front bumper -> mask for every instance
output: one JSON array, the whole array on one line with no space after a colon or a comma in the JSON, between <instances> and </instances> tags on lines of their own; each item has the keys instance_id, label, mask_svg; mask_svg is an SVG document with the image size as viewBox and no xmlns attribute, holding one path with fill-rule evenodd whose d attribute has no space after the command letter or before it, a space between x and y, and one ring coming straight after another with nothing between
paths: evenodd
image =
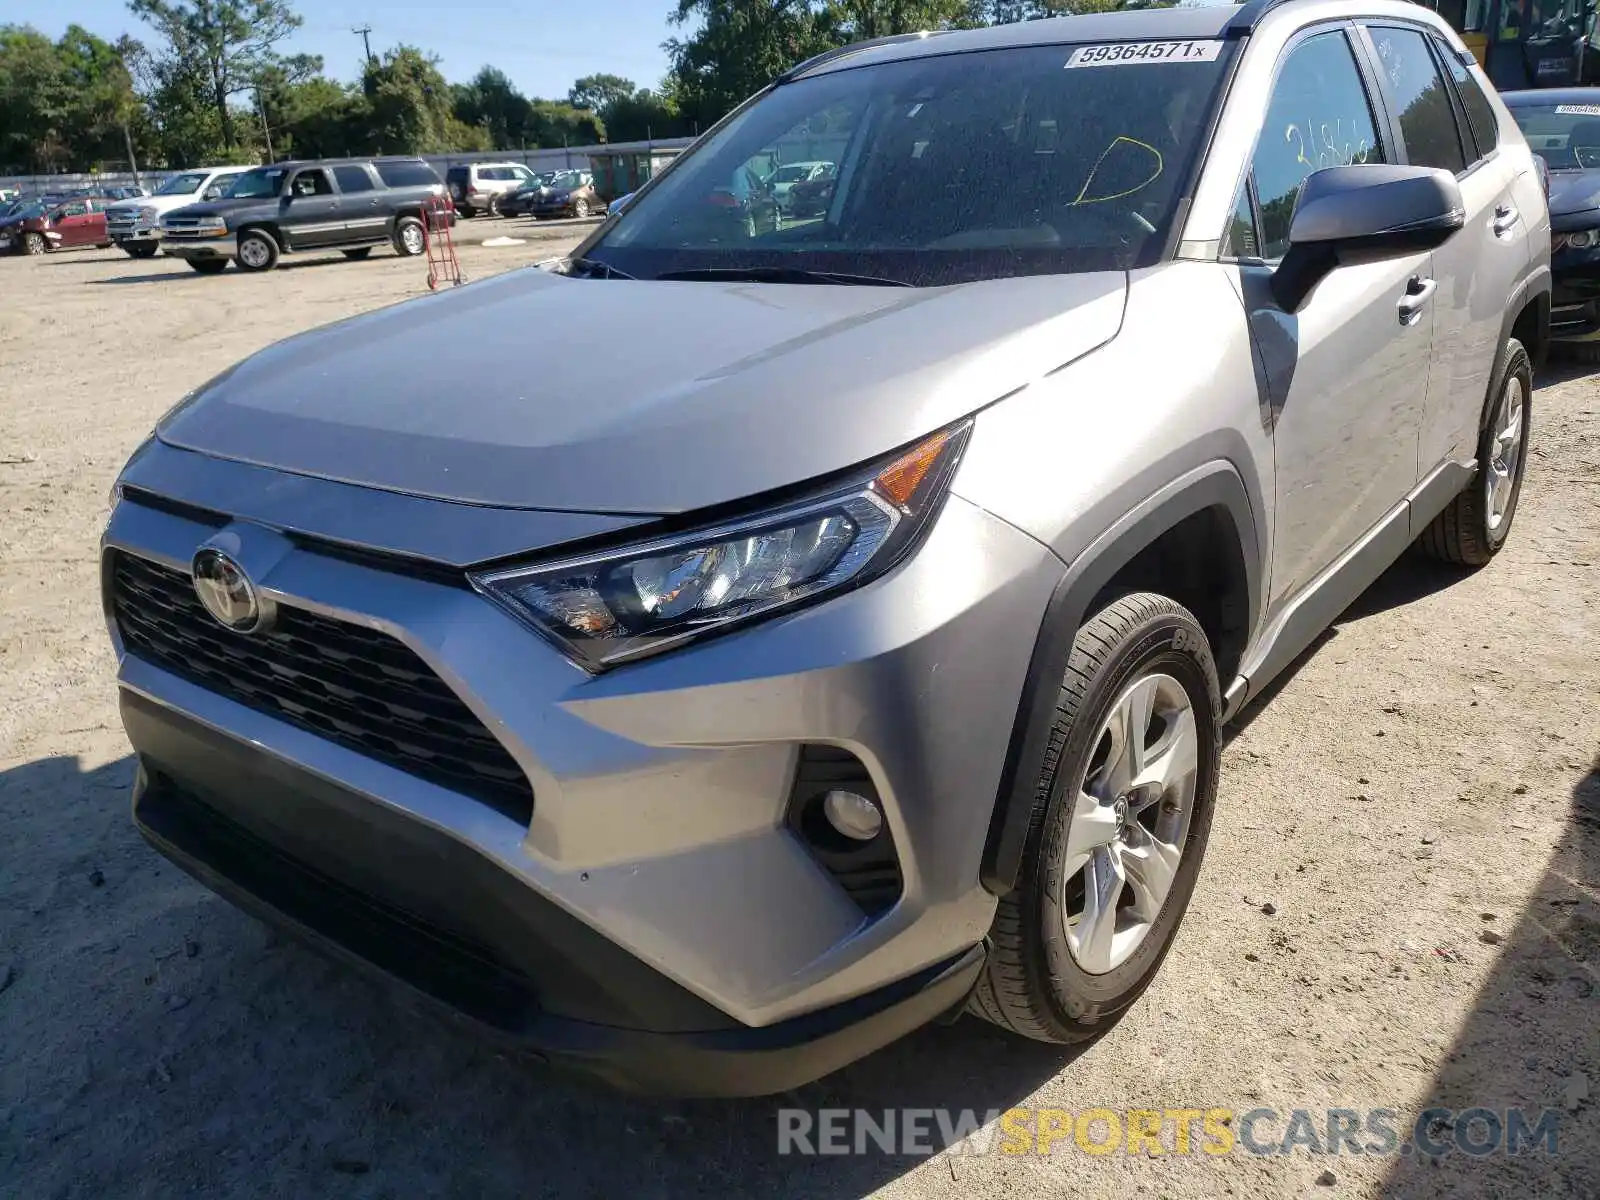
<instances>
[{"instance_id":1,"label":"front bumper","mask_svg":"<svg viewBox=\"0 0 1600 1200\"><path fill-rule=\"evenodd\" d=\"M118 246L128 243L160 243L162 233L159 223L151 223L135 220L107 221L107 237Z\"/></svg>"},{"instance_id":2,"label":"front bumper","mask_svg":"<svg viewBox=\"0 0 1600 1200\"><path fill-rule=\"evenodd\" d=\"M220 895L340 960L401 982L427 1002L522 1051L585 1070L628 1090L683 1096L750 1096L788 1090L843 1066L961 1005L983 965L984 947L976 946L864 997L758 1030L739 1026L477 856L457 840L286 762L262 757L240 742L126 690L121 702L124 723L142 749L133 805L136 826L151 844Z\"/></svg>"},{"instance_id":3,"label":"front bumper","mask_svg":"<svg viewBox=\"0 0 1600 1200\"><path fill-rule=\"evenodd\" d=\"M718 1055L767 1057L795 1041L798 1065L774 1067L776 1082L823 1074L959 1001L956 983L906 984L941 979L986 936L995 908L977 873L1032 641L1062 565L1034 540L953 495L914 557L876 583L790 616L591 678L493 603L433 572L395 571L390 561L300 541L255 582L275 601L390 635L414 652L480 717L532 784L532 820L523 820L187 680L126 651L115 623L125 721L150 780L164 780L326 879L494 949L527 984L518 1017L498 1020L449 995L435 997L554 1054L563 1050L544 1019L580 1024L585 1037L633 1049L641 1034L706 1035ZM786 818L808 745L848 752L870 773L899 862L898 900L867 913ZM168 465L184 453L157 444L130 472L144 488L177 479L159 505L124 498L113 511L105 547L182 570L227 513L249 539L266 471L213 461L204 488ZM316 923L317 905L296 909L241 872L250 858L162 834L154 814L165 801L140 799L140 819L165 849L226 894L245 894L386 971L407 977L381 949ZM522 937L515 922L484 933L481 915L524 905L559 913L585 935L550 957L548 939ZM748 1065L672 1082L652 1067L644 1084L675 1091L766 1089ZM623 962L616 972L569 987L536 967L543 959ZM661 992L696 1015L667 1024L627 1008L628 997ZM329 491L308 513L363 504L361 488L299 481L295 486ZM443 880L465 900L433 911L448 898L415 893L419 877ZM840 1014L860 1012L866 1027L845 1035ZM422 858L383 843L428 842ZM827 1050L796 1031L826 1028ZM267 828L262 812L300 814ZM435 523L408 521L407 537ZM393 827L379 839L366 826Z\"/></svg>"},{"instance_id":4,"label":"front bumper","mask_svg":"<svg viewBox=\"0 0 1600 1200\"><path fill-rule=\"evenodd\" d=\"M162 236L162 249L165 254L185 258L212 259L219 258L232 259L237 251L237 237L232 234L203 238L188 234L176 234L167 230Z\"/></svg>"},{"instance_id":5,"label":"front bumper","mask_svg":"<svg viewBox=\"0 0 1600 1200\"><path fill-rule=\"evenodd\" d=\"M1566 248L1555 251L1552 256L1552 291L1551 336L1558 341L1590 341L1600 339L1600 247L1581 250Z\"/></svg>"}]
</instances>

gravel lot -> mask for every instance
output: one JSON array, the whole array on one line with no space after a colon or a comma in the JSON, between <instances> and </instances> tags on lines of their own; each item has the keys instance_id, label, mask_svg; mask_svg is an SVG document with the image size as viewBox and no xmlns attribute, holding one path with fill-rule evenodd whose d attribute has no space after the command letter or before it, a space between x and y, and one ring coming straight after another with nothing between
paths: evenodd
<instances>
[{"instance_id":1,"label":"gravel lot","mask_svg":"<svg viewBox=\"0 0 1600 1200\"><path fill-rule=\"evenodd\" d=\"M1600 1188L1600 606L1600 381L1557 367L1541 382L1527 485L1510 548L1483 572L1463 576L1406 560L1376 585L1230 738L1213 841L1192 911L1161 978L1116 1030L1077 1054L1017 1041L970 1020L924 1032L784 1101L648 1105L502 1056L264 929L165 864L134 835L125 810L133 765L114 710L113 665L98 604L95 545L114 473L160 414L185 391L276 338L423 292L424 264L381 252L366 263L293 258L271 275L200 278L176 262L93 252L0 261L0 946L0 1196L820 1195L961 1196L1594 1196ZM1053 1156L779 1158L774 1108L1214 1107L1291 1109L1552 1106L1561 1111L1558 1155L1514 1159L1327 1157L1088 1156L1064 1142ZM562 247L572 228L540 227L536 244L462 250L471 277L521 266ZM463 240L530 233L527 221L464 224Z\"/></svg>"}]
</instances>

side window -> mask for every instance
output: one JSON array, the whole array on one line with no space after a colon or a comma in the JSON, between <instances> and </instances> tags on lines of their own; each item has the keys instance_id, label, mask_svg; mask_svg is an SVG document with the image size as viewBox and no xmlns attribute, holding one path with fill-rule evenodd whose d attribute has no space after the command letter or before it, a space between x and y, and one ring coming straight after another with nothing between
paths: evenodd
<instances>
[{"instance_id":1,"label":"side window","mask_svg":"<svg viewBox=\"0 0 1600 1200\"><path fill-rule=\"evenodd\" d=\"M1401 134L1411 164L1460 172L1465 169L1466 162L1450 94L1428 48L1425 36L1417 30L1373 25L1368 29L1398 114Z\"/></svg>"},{"instance_id":2,"label":"side window","mask_svg":"<svg viewBox=\"0 0 1600 1200\"><path fill-rule=\"evenodd\" d=\"M1440 59L1447 65L1476 141L1477 157L1485 157L1497 148L1499 129L1498 115L1482 88L1469 70L1447 45L1435 39L1434 45Z\"/></svg>"},{"instance_id":3,"label":"side window","mask_svg":"<svg viewBox=\"0 0 1600 1200\"><path fill-rule=\"evenodd\" d=\"M1248 182L1241 187L1223 244L1221 256L1225 259L1255 259L1260 257L1260 248Z\"/></svg>"},{"instance_id":4,"label":"side window","mask_svg":"<svg viewBox=\"0 0 1600 1200\"><path fill-rule=\"evenodd\" d=\"M291 185L290 195L294 197L306 197L333 194L333 188L325 172L321 169L303 170L296 175Z\"/></svg>"},{"instance_id":5,"label":"side window","mask_svg":"<svg viewBox=\"0 0 1600 1200\"><path fill-rule=\"evenodd\" d=\"M77 201L66 205L57 213L57 217L77 217L87 215L89 209L87 201Z\"/></svg>"},{"instance_id":6,"label":"side window","mask_svg":"<svg viewBox=\"0 0 1600 1200\"><path fill-rule=\"evenodd\" d=\"M374 185L366 168L358 165L346 165L333 168L333 172L341 193L354 193L373 190Z\"/></svg>"},{"instance_id":7,"label":"side window","mask_svg":"<svg viewBox=\"0 0 1600 1200\"><path fill-rule=\"evenodd\" d=\"M1313 35L1294 49L1281 65L1252 163L1261 217L1260 256L1269 260L1280 258L1288 248L1288 232L1302 182L1314 171L1332 166L1388 162L1372 114L1371 106L1346 35L1340 31Z\"/></svg>"}]
</instances>

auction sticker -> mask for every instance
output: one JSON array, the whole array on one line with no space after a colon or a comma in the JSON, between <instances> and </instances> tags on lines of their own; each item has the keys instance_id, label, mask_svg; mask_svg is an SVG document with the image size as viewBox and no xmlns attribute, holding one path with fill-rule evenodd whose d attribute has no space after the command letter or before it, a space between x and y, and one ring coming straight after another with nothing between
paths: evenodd
<instances>
[{"instance_id":1,"label":"auction sticker","mask_svg":"<svg viewBox=\"0 0 1600 1200\"><path fill-rule=\"evenodd\" d=\"M1126 65L1161 62L1214 62L1220 55L1224 43L1219 40L1190 40L1186 41L1147 41L1084 45L1075 50L1064 65L1068 69L1086 67Z\"/></svg>"},{"instance_id":2,"label":"auction sticker","mask_svg":"<svg viewBox=\"0 0 1600 1200\"><path fill-rule=\"evenodd\" d=\"M1554 110L1556 114L1565 115L1600 116L1600 104L1565 104L1556 106Z\"/></svg>"}]
</instances>

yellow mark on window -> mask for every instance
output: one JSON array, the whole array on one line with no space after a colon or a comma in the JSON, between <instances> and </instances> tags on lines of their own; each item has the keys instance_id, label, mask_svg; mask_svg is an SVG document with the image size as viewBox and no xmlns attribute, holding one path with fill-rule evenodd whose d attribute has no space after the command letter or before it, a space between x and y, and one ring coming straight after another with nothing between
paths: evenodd
<instances>
[{"instance_id":1,"label":"yellow mark on window","mask_svg":"<svg viewBox=\"0 0 1600 1200\"><path fill-rule=\"evenodd\" d=\"M1096 161L1076 199L1072 202L1073 206L1106 202L1127 197L1146 187L1161 175L1164 168L1163 156L1157 148L1145 142L1123 135L1117 135ZM1139 150L1147 151L1153 168L1148 176L1136 184L1121 191L1106 195L1090 195L1096 175L1108 160L1118 153L1119 146L1124 147L1120 156Z\"/></svg>"}]
</instances>

